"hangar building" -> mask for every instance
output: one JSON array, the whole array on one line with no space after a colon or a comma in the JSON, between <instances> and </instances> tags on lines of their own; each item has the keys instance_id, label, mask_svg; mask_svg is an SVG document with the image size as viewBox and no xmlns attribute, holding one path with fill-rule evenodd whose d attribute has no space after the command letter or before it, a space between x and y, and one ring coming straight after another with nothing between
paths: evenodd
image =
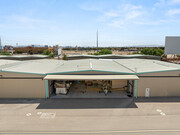
<instances>
[{"instance_id":1,"label":"hangar building","mask_svg":"<svg viewBox=\"0 0 180 135\"><path fill-rule=\"evenodd\" d=\"M104 97L108 98L129 97L157 97L180 96L180 65L156 60L140 59L94 59L72 60L67 61L59 60L49 60L45 59L43 60L15 61L13 60L0 60L0 98L70 98L68 97L74 98L78 97L87 98L93 97L98 98Z\"/></svg>"}]
</instances>

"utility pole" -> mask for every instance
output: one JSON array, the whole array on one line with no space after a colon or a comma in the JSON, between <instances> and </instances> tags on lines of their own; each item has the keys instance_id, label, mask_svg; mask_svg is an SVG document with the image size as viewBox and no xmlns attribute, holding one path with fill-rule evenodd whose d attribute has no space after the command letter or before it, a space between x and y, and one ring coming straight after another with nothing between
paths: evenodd
<instances>
[{"instance_id":1,"label":"utility pole","mask_svg":"<svg viewBox=\"0 0 180 135\"><path fill-rule=\"evenodd\" d=\"M99 52L98 45L98 29L97 32L97 52Z\"/></svg>"},{"instance_id":2,"label":"utility pole","mask_svg":"<svg viewBox=\"0 0 180 135\"><path fill-rule=\"evenodd\" d=\"M0 38L0 51L2 47L1 46L2 45L1 42L1 36Z\"/></svg>"}]
</instances>

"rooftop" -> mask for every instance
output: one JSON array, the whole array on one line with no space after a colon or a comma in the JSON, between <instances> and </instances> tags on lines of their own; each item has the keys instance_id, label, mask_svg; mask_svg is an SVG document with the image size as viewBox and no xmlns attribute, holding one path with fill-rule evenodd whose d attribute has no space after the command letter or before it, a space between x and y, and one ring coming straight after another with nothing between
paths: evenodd
<instances>
[{"instance_id":1,"label":"rooftop","mask_svg":"<svg viewBox=\"0 0 180 135\"><path fill-rule=\"evenodd\" d=\"M61 74L66 73L81 72L92 71L113 73L132 74L145 73L152 72L171 71L180 70L180 65L161 61L144 59L94 59L74 60L65 61L61 60L54 60L42 59L44 60L40 60L20 61L0 60L0 71L5 72L27 73L32 74L40 74L44 75L49 74Z\"/></svg>"},{"instance_id":2,"label":"rooftop","mask_svg":"<svg viewBox=\"0 0 180 135\"><path fill-rule=\"evenodd\" d=\"M0 60L0 71L5 68L13 66L19 63L21 61L9 60Z\"/></svg>"}]
</instances>

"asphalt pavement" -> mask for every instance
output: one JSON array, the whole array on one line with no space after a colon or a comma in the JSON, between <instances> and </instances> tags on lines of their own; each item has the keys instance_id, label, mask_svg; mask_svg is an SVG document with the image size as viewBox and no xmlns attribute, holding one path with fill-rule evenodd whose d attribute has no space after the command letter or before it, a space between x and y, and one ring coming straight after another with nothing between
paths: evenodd
<instances>
[{"instance_id":1,"label":"asphalt pavement","mask_svg":"<svg viewBox=\"0 0 180 135\"><path fill-rule=\"evenodd\" d=\"M118 98L114 99L57 99L0 99L0 134L4 134L8 135L15 134L37 134L37 135L41 134L45 135L54 134L72 135L77 134L108 135L118 134L127 135L180 135L180 98L178 97L176 98L150 98L146 99L142 98L135 99L131 98L119 99Z\"/></svg>"}]
</instances>

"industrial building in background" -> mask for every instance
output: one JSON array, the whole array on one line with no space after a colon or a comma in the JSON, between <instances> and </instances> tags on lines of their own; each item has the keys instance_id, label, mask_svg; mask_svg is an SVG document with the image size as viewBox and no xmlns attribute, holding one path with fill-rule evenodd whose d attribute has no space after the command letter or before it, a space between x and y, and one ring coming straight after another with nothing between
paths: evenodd
<instances>
[{"instance_id":1,"label":"industrial building in background","mask_svg":"<svg viewBox=\"0 0 180 135\"><path fill-rule=\"evenodd\" d=\"M180 64L180 36L166 36L165 41L165 54L163 58L162 56L162 60L164 61L171 62L175 63Z\"/></svg>"},{"instance_id":2,"label":"industrial building in background","mask_svg":"<svg viewBox=\"0 0 180 135\"><path fill-rule=\"evenodd\" d=\"M167 55L171 54L172 55L180 55L180 36L167 36L165 42L165 54Z\"/></svg>"}]
</instances>

